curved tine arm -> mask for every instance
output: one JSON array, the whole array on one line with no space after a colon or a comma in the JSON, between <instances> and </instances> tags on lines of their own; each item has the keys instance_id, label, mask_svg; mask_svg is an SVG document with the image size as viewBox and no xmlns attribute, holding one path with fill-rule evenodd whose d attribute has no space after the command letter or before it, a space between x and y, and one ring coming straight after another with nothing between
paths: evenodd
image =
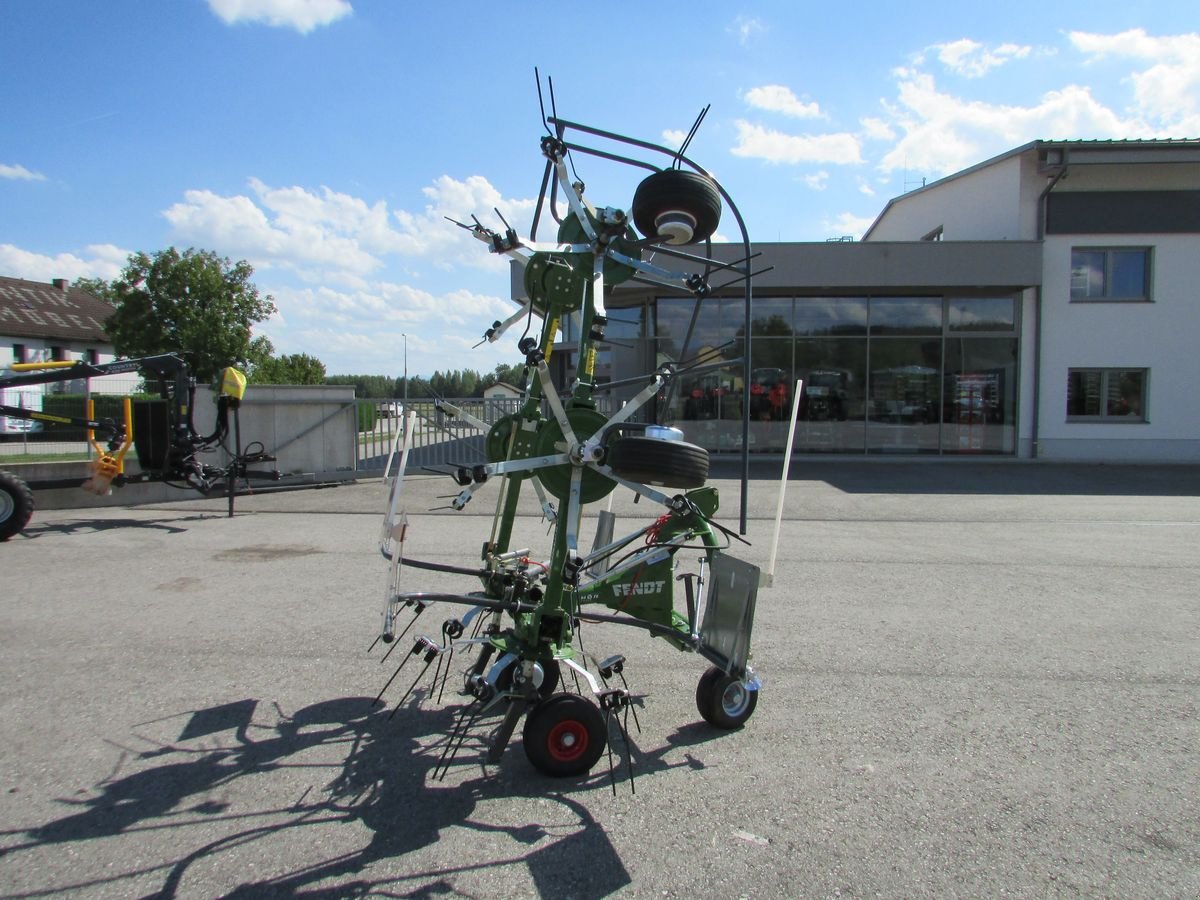
<instances>
[{"instance_id":1,"label":"curved tine arm","mask_svg":"<svg viewBox=\"0 0 1200 900\"><path fill-rule=\"evenodd\" d=\"M557 521L557 511L548 497L540 479L535 476L530 478L541 509L546 520L552 523Z\"/></svg>"},{"instance_id":2,"label":"curved tine arm","mask_svg":"<svg viewBox=\"0 0 1200 900\"><path fill-rule=\"evenodd\" d=\"M609 247L606 252L609 257L640 272L649 280L669 286L688 288L687 282L692 275L682 272L675 272L629 256Z\"/></svg>"},{"instance_id":3,"label":"curved tine arm","mask_svg":"<svg viewBox=\"0 0 1200 900\"><path fill-rule=\"evenodd\" d=\"M537 365L538 376L547 402L562 431L563 435L569 446L575 446L578 442L552 380L545 360L540 360Z\"/></svg>"},{"instance_id":4,"label":"curved tine arm","mask_svg":"<svg viewBox=\"0 0 1200 900\"><path fill-rule=\"evenodd\" d=\"M665 494L640 483L632 482L615 475L607 465L591 464L592 468L611 480L663 506L672 507L673 499Z\"/></svg>"},{"instance_id":5,"label":"curved tine arm","mask_svg":"<svg viewBox=\"0 0 1200 900\"><path fill-rule=\"evenodd\" d=\"M578 556L578 527L582 511L581 492L583 471L582 467L572 467L571 477L567 503L564 512L566 519L566 548L569 556Z\"/></svg>"},{"instance_id":6,"label":"curved tine arm","mask_svg":"<svg viewBox=\"0 0 1200 900\"><path fill-rule=\"evenodd\" d=\"M607 317L604 304L604 281L603 270L605 262L605 255L597 252L594 257L592 284L590 288L592 295L593 314L603 318ZM587 297L585 295L584 304L586 308Z\"/></svg>"},{"instance_id":7,"label":"curved tine arm","mask_svg":"<svg viewBox=\"0 0 1200 900\"><path fill-rule=\"evenodd\" d=\"M563 157L557 157L554 162L558 182L562 187L571 209L578 220L584 232L591 241L596 241L597 235L588 216L586 208L582 200L571 184L568 171Z\"/></svg>"},{"instance_id":8,"label":"curved tine arm","mask_svg":"<svg viewBox=\"0 0 1200 900\"><path fill-rule=\"evenodd\" d=\"M548 467L566 464L570 462L570 456L566 453L509 460L494 463L490 463L480 467L485 475L489 476L498 475L507 475L519 472L528 472Z\"/></svg>"},{"instance_id":9,"label":"curved tine arm","mask_svg":"<svg viewBox=\"0 0 1200 900\"><path fill-rule=\"evenodd\" d=\"M651 374L651 382L609 418L584 444L581 457L586 460L596 459L595 450L604 444L611 430L625 422L636 413L651 399L655 396L667 380L667 375L661 371Z\"/></svg>"},{"instance_id":10,"label":"curved tine arm","mask_svg":"<svg viewBox=\"0 0 1200 900\"><path fill-rule=\"evenodd\" d=\"M585 680L594 694L598 694L602 691L602 686L588 670L573 659L564 658L560 661L565 664Z\"/></svg>"},{"instance_id":11,"label":"curved tine arm","mask_svg":"<svg viewBox=\"0 0 1200 900\"><path fill-rule=\"evenodd\" d=\"M441 405L442 409L449 413L451 418L460 419L464 422L472 427L485 432L491 427L488 423L467 412L457 405L443 401ZM518 315L525 315L523 312Z\"/></svg>"}]
</instances>

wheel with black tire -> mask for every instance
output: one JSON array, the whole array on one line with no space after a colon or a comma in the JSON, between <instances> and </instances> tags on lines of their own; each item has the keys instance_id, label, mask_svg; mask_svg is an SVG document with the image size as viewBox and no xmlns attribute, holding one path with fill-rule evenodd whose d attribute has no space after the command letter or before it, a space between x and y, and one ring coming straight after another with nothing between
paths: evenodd
<instances>
[{"instance_id":1,"label":"wheel with black tire","mask_svg":"<svg viewBox=\"0 0 1200 900\"><path fill-rule=\"evenodd\" d=\"M34 505L32 492L26 482L11 472L0 471L0 541L5 541L22 531L32 516Z\"/></svg>"},{"instance_id":2,"label":"wheel with black tire","mask_svg":"<svg viewBox=\"0 0 1200 900\"><path fill-rule=\"evenodd\" d=\"M703 448L688 442L631 436L617 439L608 448L607 463L614 474L623 479L649 485L688 489L702 487L707 480L709 468L709 453Z\"/></svg>"},{"instance_id":3,"label":"wheel with black tire","mask_svg":"<svg viewBox=\"0 0 1200 900\"><path fill-rule=\"evenodd\" d=\"M523 744L526 755L532 765L542 773L556 777L568 777L587 773L599 759L606 745L607 733L604 719L598 707L588 699L574 694L557 693L536 706L528 713L523 732Z\"/></svg>"},{"instance_id":4,"label":"wheel with black tire","mask_svg":"<svg viewBox=\"0 0 1200 900\"><path fill-rule=\"evenodd\" d=\"M533 682L539 699L544 700L550 697L558 687L561 677L559 664L557 660L550 658L538 660L534 664ZM516 659L499 672L496 679L496 687L498 691L504 692L512 689L517 667L522 666L522 660Z\"/></svg>"},{"instance_id":5,"label":"wheel with black tire","mask_svg":"<svg viewBox=\"0 0 1200 900\"><path fill-rule=\"evenodd\" d=\"M728 674L716 666L712 666L702 676L697 686L696 695L697 708L704 720L717 728L726 729L738 728L750 718L756 707L759 691L750 689L743 681Z\"/></svg>"},{"instance_id":6,"label":"wheel with black tire","mask_svg":"<svg viewBox=\"0 0 1200 900\"><path fill-rule=\"evenodd\" d=\"M721 198L717 185L709 178L696 172L668 169L650 175L639 184L632 203L632 217L639 232L647 238L658 238L667 243L676 245L698 243L707 239L716 231L721 216Z\"/></svg>"}]
</instances>

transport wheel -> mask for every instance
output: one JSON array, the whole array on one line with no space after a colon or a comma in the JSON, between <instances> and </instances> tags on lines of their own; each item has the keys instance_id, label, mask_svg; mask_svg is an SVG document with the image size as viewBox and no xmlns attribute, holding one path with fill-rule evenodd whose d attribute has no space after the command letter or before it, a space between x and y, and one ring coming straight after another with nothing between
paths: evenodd
<instances>
[{"instance_id":1,"label":"transport wheel","mask_svg":"<svg viewBox=\"0 0 1200 900\"><path fill-rule=\"evenodd\" d=\"M712 666L702 676L697 686L696 697L697 708L701 715L709 724L722 729L733 729L741 726L752 716L757 703L758 691L749 689L741 680L729 675L716 666Z\"/></svg>"},{"instance_id":2,"label":"transport wheel","mask_svg":"<svg viewBox=\"0 0 1200 900\"><path fill-rule=\"evenodd\" d=\"M642 437L622 437L609 445L607 463L614 473L625 480L674 488L695 488L703 486L707 479L709 467L709 453L704 448L685 442Z\"/></svg>"},{"instance_id":3,"label":"transport wheel","mask_svg":"<svg viewBox=\"0 0 1200 900\"><path fill-rule=\"evenodd\" d=\"M535 661L534 683L539 699L546 700L554 693L560 681L560 667L558 661L552 658ZM498 691L506 691L512 688L516 668L521 665L521 660L515 660L500 672L496 681L496 687Z\"/></svg>"},{"instance_id":4,"label":"transport wheel","mask_svg":"<svg viewBox=\"0 0 1200 900\"><path fill-rule=\"evenodd\" d=\"M523 732L523 743L526 755L532 765L542 773L556 777L576 776L588 772L599 759L606 745L607 735L604 718L596 705L586 698L574 694L558 693L534 707L527 716Z\"/></svg>"},{"instance_id":5,"label":"transport wheel","mask_svg":"<svg viewBox=\"0 0 1200 900\"><path fill-rule=\"evenodd\" d=\"M4 541L21 532L32 516L34 505L32 492L24 480L7 471L0 471L0 541Z\"/></svg>"},{"instance_id":6,"label":"transport wheel","mask_svg":"<svg viewBox=\"0 0 1200 900\"><path fill-rule=\"evenodd\" d=\"M642 181L636 190L632 205L632 216L638 231L648 238L658 237L668 244L689 244L702 242L714 233L719 223L721 211L721 195L712 180L698 173L673 169L668 169L652 174Z\"/></svg>"}]
</instances>

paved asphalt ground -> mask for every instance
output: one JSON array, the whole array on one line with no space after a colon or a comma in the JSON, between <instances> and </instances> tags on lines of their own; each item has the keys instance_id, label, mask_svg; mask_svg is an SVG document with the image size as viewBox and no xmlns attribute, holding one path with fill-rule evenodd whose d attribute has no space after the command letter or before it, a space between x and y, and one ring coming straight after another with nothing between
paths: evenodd
<instances>
[{"instance_id":1,"label":"paved asphalt ground","mask_svg":"<svg viewBox=\"0 0 1200 900\"><path fill-rule=\"evenodd\" d=\"M752 660L766 682L756 714L742 731L719 733L700 723L692 695L705 663L631 629L589 625L584 635L591 654L626 653L631 687L646 696L633 746L635 785L622 765L614 798L606 758L586 779L550 780L532 770L516 737L498 766L482 766L481 734L471 736L443 781L433 777L459 698L438 705L420 691L389 719L412 666L396 681L381 712L368 705L394 667L365 652L375 636L387 575L376 545L386 493L380 482L242 498L232 520L218 501L39 512L26 532L0 548L0 896L105 896L826 897L837 896L1200 897L1200 610L1200 467L798 462L792 469L774 586L760 591ZM486 535L495 492L487 485L465 512L423 513L454 485L424 476L411 481L409 556L470 565ZM778 483L751 482L749 540L734 555L767 566ZM410 570L409 589L470 590L471 580ZM619 526L641 527L656 510L619 496ZM720 480L727 522L736 520L737 482ZM530 510L518 530L541 542L544 530ZM432 608L418 628L436 633L448 611Z\"/></svg>"}]
</instances>

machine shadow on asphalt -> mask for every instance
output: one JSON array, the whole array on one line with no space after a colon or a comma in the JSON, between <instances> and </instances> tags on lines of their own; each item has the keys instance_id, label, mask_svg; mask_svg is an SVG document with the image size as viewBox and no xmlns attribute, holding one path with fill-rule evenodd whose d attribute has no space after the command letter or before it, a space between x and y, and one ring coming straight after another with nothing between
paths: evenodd
<instances>
[{"instance_id":1,"label":"machine shadow on asphalt","mask_svg":"<svg viewBox=\"0 0 1200 900\"><path fill-rule=\"evenodd\" d=\"M100 532L117 529L140 529L160 531L170 534L182 534L188 531L186 523L218 518L217 514L200 514L189 516L181 516L173 515L157 519L135 518L81 518L49 523L38 523L27 527L16 540L32 540L46 535L57 534L65 535Z\"/></svg>"},{"instance_id":2,"label":"machine shadow on asphalt","mask_svg":"<svg viewBox=\"0 0 1200 900\"><path fill-rule=\"evenodd\" d=\"M320 884L356 894L408 881L436 891L436 879L487 867L524 865L541 895L605 896L632 883L629 873L606 834L581 799L624 782L630 754L640 775L677 767L704 768L704 764L685 751L681 762L666 762L666 753L723 736L710 728L690 723L667 737L667 746L652 752L614 739L612 770L549 782L510 753L502 767L483 768L487 734L499 718L482 719L445 777L436 777L459 710L454 707L385 709L366 697L346 697L315 703L289 715L277 705L246 699L138 725L123 743L144 746L142 750L113 741L115 757L111 774L85 794L59 800L69 810L60 818L3 833L13 842L2 853L13 858L38 848L170 830L175 857L150 866L131 862L128 870L52 890L92 890L162 876L157 898L192 892L188 884L191 871L218 864L222 852L303 829L359 824L366 842L357 849L300 865L294 870L236 886L231 895L294 895ZM501 856L476 855L457 866L412 872L400 858L435 844L448 827L507 836L511 849ZM481 802L525 796L557 808L528 824L494 824L477 814ZM276 796L291 793L290 776L307 777L315 767L318 776L299 796L249 809L242 799L252 793L238 784L266 775L272 778ZM173 731L181 718L184 725L172 741L152 736ZM395 859L397 866L374 866ZM238 796L237 805L221 798Z\"/></svg>"}]
</instances>

